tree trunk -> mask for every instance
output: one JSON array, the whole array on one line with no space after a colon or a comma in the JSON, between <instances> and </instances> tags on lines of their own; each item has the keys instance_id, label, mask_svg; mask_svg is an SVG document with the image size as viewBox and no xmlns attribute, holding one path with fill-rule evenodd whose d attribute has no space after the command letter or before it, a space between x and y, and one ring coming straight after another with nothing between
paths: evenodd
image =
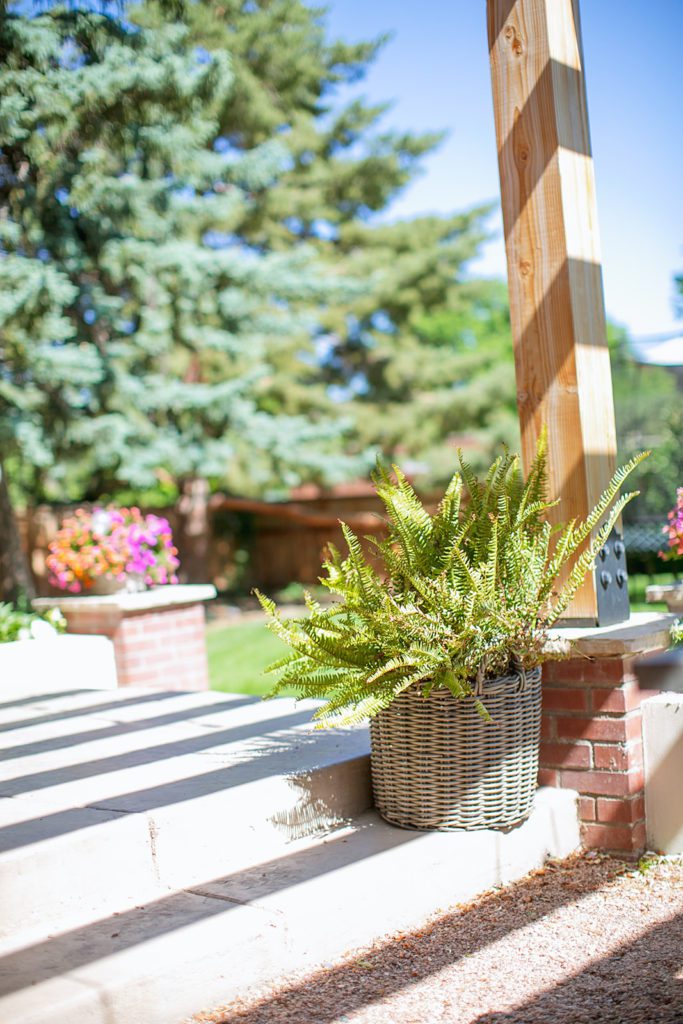
<instances>
[{"instance_id":1,"label":"tree trunk","mask_svg":"<svg viewBox=\"0 0 683 1024\"><path fill-rule=\"evenodd\" d=\"M208 559L210 534L209 513L209 486L207 481L201 478L189 478L182 483L182 492L177 507L179 518L179 535L176 540L181 560L180 577L182 582L195 583L206 583L209 575Z\"/></svg>"},{"instance_id":2,"label":"tree trunk","mask_svg":"<svg viewBox=\"0 0 683 1024\"><path fill-rule=\"evenodd\" d=\"M18 526L10 498L5 471L0 461L0 600L16 603L23 599L29 600L35 596L34 586L27 558L21 544Z\"/></svg>"}]
</instances>

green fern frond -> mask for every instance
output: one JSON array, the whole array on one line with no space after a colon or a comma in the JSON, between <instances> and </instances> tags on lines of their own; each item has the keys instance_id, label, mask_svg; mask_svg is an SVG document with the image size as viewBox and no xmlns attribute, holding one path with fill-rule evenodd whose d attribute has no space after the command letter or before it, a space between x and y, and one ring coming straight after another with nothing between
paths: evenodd
<instances>
[{"instance_id":1,"label":"green fern frond","mask_svg":"<svg viewBox=\"0 0 683 1024\"><path fill-rule=\"evenodd\" d=\"M591 534L612 504L621 486L633 470L647 457L651 454L648 450L634 457L616 471L608 486L585 521L576 528L573 536L578 546ZM637 495L635 491L629 500Z\"/></svg>"},{"instance_id":2,"label":"green fern frond","mask_svg":"<svg viewBox=\"0 0 683 1024\"><path fill-rule=\"evenodd\" d=\"M547 429L544 424L539 435L535 456L527 477L526 483L523 491L522 504L526 506L531 503L547 501Z\"/></svg>"},{"instance_id":3,"label":"green fern frond","mask_svg":"<svg viewBox=\"0 0 683 1024\"><path fill-rule=\"evenodd\" d=\"M306 596L308 618L283 620L272 601L256 592L272 631L290 647L290 653L269 667L276 679L272 694L293 686L299 695L325 701L314 714L319 728L355 724L387 707L404 689L417 684L424 693L443 686L457 697L472 695L471 681L479 674L507 674L515 663L530 667L549 657L542 646L546 628L566 611L618 516L634 495L616 496L620 485L645 455L635 458L618 472L585 522L572 522L557 532L546 516L557 503L546 497L546 441L543 435L527 479L523 480L518 457L503 452L481 482L459 452L460 471L454 475L434 515L429 514L402 470L395 466L392 474L379 464L373 479L387 513L387 537L368 539L384 568L380 573L371 565L355 532L342 525L347 552L344 557L330 544L321 581L339 599L327 607ZM555 593L559 574L569 568L565 586ZM485 703L473 697L481 715L487 717Z\"/></svg>"},{"instance_id":4,"label":"green fern frond","mask_svg":"<svg viewBox=\"0 0 683 1024\"><path fill-rule=\"evenodd\" d=\"M580 554L570 573L567 581L553 605L548 620L548 625L554 623L564 613L583 582L587 573L595 566L595 562L599 552L606 542L614 526L625 506L637 496L639 492L632 492L619 498L606 521L597 532L587 549Z\"/></svg>"}]
</instances>

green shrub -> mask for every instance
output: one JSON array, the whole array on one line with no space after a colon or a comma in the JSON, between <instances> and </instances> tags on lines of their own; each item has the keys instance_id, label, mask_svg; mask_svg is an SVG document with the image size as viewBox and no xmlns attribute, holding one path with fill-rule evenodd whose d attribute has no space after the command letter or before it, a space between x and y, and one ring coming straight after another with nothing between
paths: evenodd
<instances>
[{"instance_id":1,"label":"green shrub","mask_svg":"<svg viewBox=\"0 0 683 1024\"><path fill-rule=\"evenodd\" d=\"M43 615L19 610L9 603L1 603L0 608L0 643L10 642L22 639L32 639L63 632L66 627L66 622L59 609L52 609Z\"/></svg>"},{"instance_id":2,"label":"green shrub","mask_svg":"<svg viewBox=\"0 0 683 1024\"><path fill-rule=\"evenodd\" d=\"M382 710L410 685L421 684L426 694L435 686L447 687L457 698L471 693L474 679L504 674L516 666L531 667L555 656L546 645L547 631L569 605L621 511L634 494L616 498L620 485L645 455L638 456L618 471L587 520L553 529L545 514L557 503L546 499L546 448L542 436L534 463L525 483L518 457L506 453L495 461L484 480L478 479L460 455L460 471L454 475L435 514L429 515L402 472L395 467L393 478L380 468L373 479L387 511L389 532L386 540L366 539L377 548L385 569L381 575L370 565L355 534L343 524L348 553L344 559L332 545L322 582L339 600L325 608L308 596L308 618L283 620L272 601L258 593L272 630L292 648L288 655L268 668L278 676L270 696L292 686L300 696L327 699L315 716L321 724L353 724ZM558 590L558 575L566 568L569 575Z\"/></svg>"}]
</instances>

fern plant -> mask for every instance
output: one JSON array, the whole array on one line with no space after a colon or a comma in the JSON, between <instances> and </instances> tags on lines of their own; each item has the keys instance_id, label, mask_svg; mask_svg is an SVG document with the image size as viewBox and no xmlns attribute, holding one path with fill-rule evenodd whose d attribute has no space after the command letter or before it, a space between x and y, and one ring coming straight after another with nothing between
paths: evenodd
<instances>
[{"instance_id":1,"label":"fern plant","mask_svg":"<svg viewBox=\"0 0 683 1024\"><path fill-rule=\"evenodd\" d=\"M401 470L394 466L394 477L379 467L373 479L387 513L388 536L383 540L365 538L376 547L385 571L378 573L365 556L357 535L342 523L348 553L344 558L331 544L322 582L338 599L324 607L307 595L308 618L284 620L271 600L257 592L272 629L292 650L269 668L278 678L269 696L275 696L285 687L294 687L300 696L326 700L315 714L320 726L354 724L381 711L408 687L418 683L427 695L433 687L447 687L456 698L471 694L474 679L508 674L516 665L529 669L552 656L546 646L547 630L567 608L624 507L638 492L616 497L621 484L647 453L637 456L619 470L589 516L582 522L572 521L562 528L552 527L545 514L557 503L546 498L546 443L544 434L525 482L517 456L506 453L497 458L483 480L478 479L459 452L460 469L451 480L435 514L429 514ZM558 577L566 570L565 582L558 588Z\"/></svg>"}]
</instances>

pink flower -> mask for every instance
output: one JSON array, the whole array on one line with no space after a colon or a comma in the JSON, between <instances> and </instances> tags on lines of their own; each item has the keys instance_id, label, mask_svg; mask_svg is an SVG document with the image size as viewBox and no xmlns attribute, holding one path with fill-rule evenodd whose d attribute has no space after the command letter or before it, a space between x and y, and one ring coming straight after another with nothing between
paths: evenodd
<instances>
[{"instance_id":1,"label":"pink flower","mask_svg":"<svg viewBox=\"0 0 683 1024\"><path fill-rule=\"evenodd\" d=\"M660 551L660 557L666 560L672 559L683 555L683 487L677 488L677 499L676 504L672 510L667 514L668 523L663 526L662 531L667 537L668 540L669 552Z\"/></svg>"},{"instance_id":2,"label":"pink flower","mask_svg":"<svg viewBox=\"0 0 683 1024\"><path fill-rule=\"evenodd\" d=\"M64 521L60 530L50 545L47 563L51 583L61 589L75 592L92 587L93 580L101 576L108 576L124 582L127 572L144 577L148 585L178 582L174 572L178 567L177 551L172 543L172 534L167 520L152 514L144 516L137 507L127 509L97 508L90 512L81 508Z\"/></svg>"}]
</instances>

